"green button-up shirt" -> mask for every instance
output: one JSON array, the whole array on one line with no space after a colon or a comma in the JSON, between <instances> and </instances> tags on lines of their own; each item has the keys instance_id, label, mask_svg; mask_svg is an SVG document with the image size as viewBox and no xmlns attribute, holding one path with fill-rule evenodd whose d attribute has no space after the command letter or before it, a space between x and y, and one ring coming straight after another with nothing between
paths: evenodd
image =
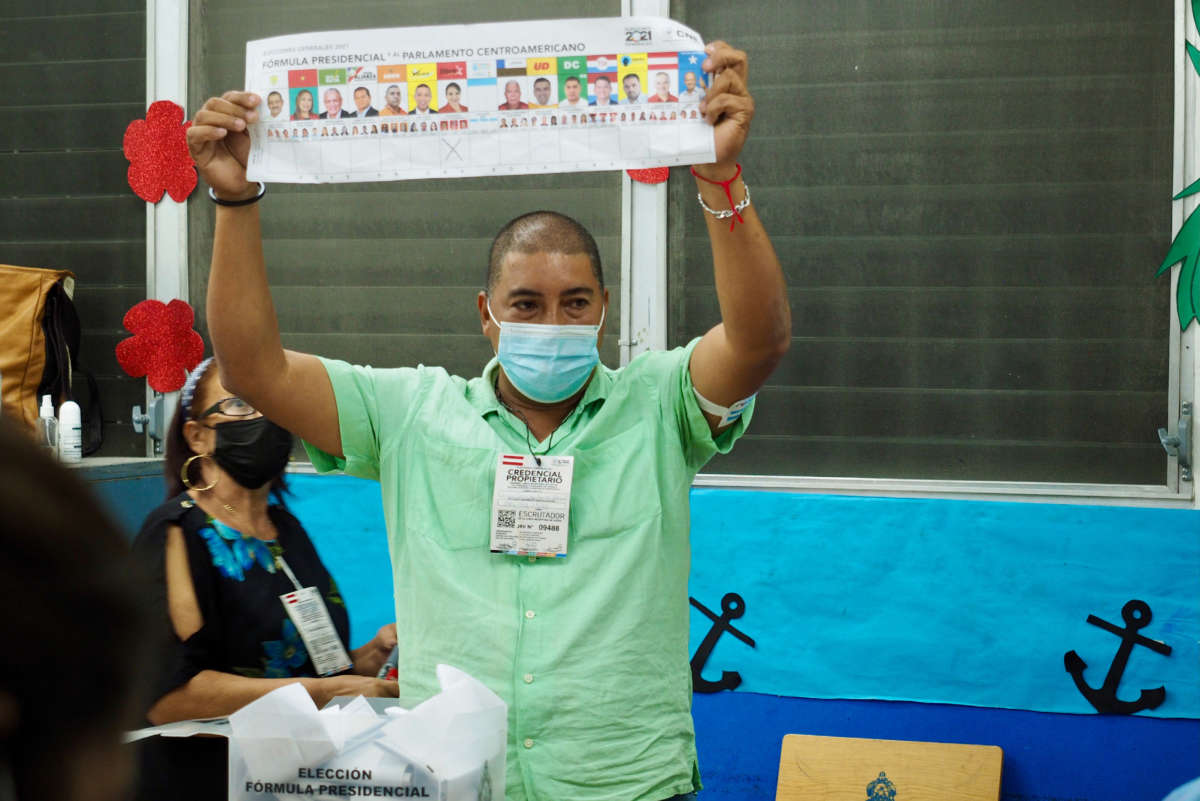
<instances>
[{"instance_id":1,"label":"green button-up shirt","mask_svg":"<svg viewBox=\"0 0 1200 801\"><path fill-rule=\"evenodd\" d=\"M437 692L435 665L442 662L462 668L486 684L510 705L506 793L509 801L656 801L699 788L692 719L688 639L689 489L696 472L717 452L726 452L745 427L753 409L714 439L695 399L688 366L695 340L685 348L643 354L622 370L598 366L579 404L547 441L533 444L534 453L574 456L567 557L535 559L489 553L491 501L499 453L528 453L525 424L499 403L493 390L497 361L469 381L428 366L381 370L324 360L335 393L345 459L338 459L307 445L315 467L380 480L394 578L401 702L410 707Z\"/></svg>"}]
</instances>

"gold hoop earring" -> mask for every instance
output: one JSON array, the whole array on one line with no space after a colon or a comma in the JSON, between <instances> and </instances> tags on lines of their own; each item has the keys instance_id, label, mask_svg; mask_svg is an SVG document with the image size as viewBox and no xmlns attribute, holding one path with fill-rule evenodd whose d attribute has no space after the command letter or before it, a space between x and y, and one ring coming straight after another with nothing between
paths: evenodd
<instances>
[{"instance_id":1,"label":"gold hoop earring","mask_svg":"<svg viewBox=\"0 0 1200 801\"><path fill-rule=\"evenodd\" d=\"M192 484L189 479L189 471L191 463L197 459L208 457L211 458L210 454L196 454L187 459L182 466L180 472L180 478L185 487L194 491L201 492L211 490L219 481L219 476L208 485L203 487L198 487Z\"/></svg>"}]
</instances>

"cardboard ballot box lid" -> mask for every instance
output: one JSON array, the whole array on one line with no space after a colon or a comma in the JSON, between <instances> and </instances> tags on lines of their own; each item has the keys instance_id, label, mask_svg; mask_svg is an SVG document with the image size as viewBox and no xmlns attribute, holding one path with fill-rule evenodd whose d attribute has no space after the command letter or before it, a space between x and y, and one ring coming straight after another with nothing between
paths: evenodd
<instances>
[{"instance_id":1,"label":"cardboard ballot box lid","mask_svg":"<svg viewBox=\"0 0 1200 801\"><path fill-rule=\"evenodd\" d=\"M125 733L124 742L128 743L154 736L173 737L212 736L231 737L230 723L227 717L214 718L186 720L134 730ZM377 715L385 715L388 708L400 706L397 698L365 698ZM357 696L335 696L323 708L341 708L357 698Z\"/></svg>"},{"instance_id":2,"label":"cardboard ballot box lid","mask_svg":"<svg viewBox=\"0 0 1200 801\"><path fill-rule=\"evenodd\" d=\"M783 738L776 800L781 801L963 801L999 801L1002 749L996 746L831 737L790 734Z\"/></svg>"},{"instance_id":3,"label":"cardboard ballot box lid","mask_svg":"<svg viewBox=\"0 0 1200 801\"><path fill-rule=\"evenodd\" d=\"M384 697L364 697L364 699L377 714L385 714L387 709L395 707L400 707L400 701L396 698ZM340 696L335 696L322 707L322 709L341 708L345 706L361 696Z\"/></svg>"}]
</instances>

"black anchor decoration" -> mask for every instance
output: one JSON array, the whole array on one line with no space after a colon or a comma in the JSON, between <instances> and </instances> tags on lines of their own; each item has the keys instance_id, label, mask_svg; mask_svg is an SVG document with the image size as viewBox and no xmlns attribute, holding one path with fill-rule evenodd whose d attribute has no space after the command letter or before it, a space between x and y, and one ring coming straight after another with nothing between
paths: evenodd
<instances>
[{"instance_id":1,"label":"black anchor decoration","mask_svg":"<svg viewBox=\"0 0 1200 801\"><path fill-rule=\"evenodd\" d=\"M742 617L745 612L745 603L741 596L730 591L721 600L722 614L718 615L693 598L688 597L691 604L713 621L713 625L697 649L690 662L692 672L694 692L713 693L723 690L732 690L739 686L742 680L740 674L735 671L723 671L721 680L710 681L703 678L701 673L717 642L723 633L727 631L753 648L755 644L754 640L731 625L729 621Z\"/></svg>"},{"instance_id":2,"label":"black anchor decoration","mask_svg":"<svg viewBox=\"0 0 1200 801\"><path fill-rule=\"evenodd\" d=\"M1114 714L1132 714L1142 710L1158 708L1166 698L1165 688L1142 689L1139 698L1134 701L1122 701L1117 698L1117 690L1132 651L1135 645L1143 645L1162 655L1170 655L1172 648L1161 641L1151 639L1136 632L1148 625L1152 618L1151 609L1146 602L1134 599L1125 604L1121 613L1126 626L1120 627L1089 614L1087 622L1119 636L1121 643L1101 687L1093 688L1084 681L1083 672L1087 666L1086 662L1073 650L1064 655L1065 668L1071 675L1078 689L1098 712Z\"/></svg>"}]
</instances>

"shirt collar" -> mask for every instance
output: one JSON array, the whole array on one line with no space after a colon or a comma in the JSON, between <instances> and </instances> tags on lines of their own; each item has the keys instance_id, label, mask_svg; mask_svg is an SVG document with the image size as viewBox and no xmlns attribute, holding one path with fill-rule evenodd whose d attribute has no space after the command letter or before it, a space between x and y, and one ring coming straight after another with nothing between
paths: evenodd
<instances>
[{"instance_id":1,"label":"shirt collar","mask_svg":"<svg viewBox=\"0 0 1200 801\"><path fill-rule=\"evenodd\" d=\"M473 386L469 392L469 401L482 417L491 412L499 412L502 407L494 391L494 387L498 371L500 367L498 358L493 357L482 371L481 381L472 382ZM613 371L602 364L598 364L588 383L583 396L575 409L586 408L595 403L604 401L611 391L614 382Z\"/></svg>"}]
</instances>

